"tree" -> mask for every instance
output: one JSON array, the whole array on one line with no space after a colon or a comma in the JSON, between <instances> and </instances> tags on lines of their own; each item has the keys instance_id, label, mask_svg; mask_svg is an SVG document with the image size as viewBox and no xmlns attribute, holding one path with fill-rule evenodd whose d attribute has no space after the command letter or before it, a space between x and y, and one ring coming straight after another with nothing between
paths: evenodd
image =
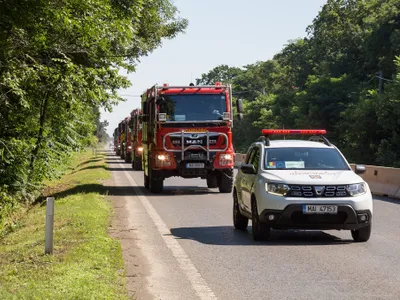
<instances>
[{"instance_id":1,"label":"tree","mask_svg":"<svg viewBox=\"0 0 400 300\"><path fill-rule=\"evenodd\" d=\"M240 68L232 67L230 67L226 65L221 65L216 67L207 73L202 74L201 78L196 79L196 85L213 85L217 82L221 82L225 84L231 84L236 76L240 74L241 70Z\"/></svg>"},{"instance_id":2,"label":"tree","mask_svg":"<svg viewBox=\"0 0 400 300\"><path fill-rule=\"evenodd\" d=\"M28 200L33 200L44 179L58 177L63 169L71 153L91 143L93 134L100 129L101 134L107 124L98 120L100 107L110 110L112 105L122 100L117 93L118 89L128 87L130 83L125 77L120 75L119 69L124 68L132 72L141 57L149 54L162 43L163 39L172 38L185 29L187 21L178 17L176 7L168 0L130 1L123 0L63 1L0 1L0 184L0 193Z\"/></svg>"}]
</instances>

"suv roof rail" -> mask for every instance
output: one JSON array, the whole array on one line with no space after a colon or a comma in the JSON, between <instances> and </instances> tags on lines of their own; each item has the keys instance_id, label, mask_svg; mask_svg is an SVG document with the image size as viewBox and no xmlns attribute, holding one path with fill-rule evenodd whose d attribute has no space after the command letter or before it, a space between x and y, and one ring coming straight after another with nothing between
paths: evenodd
<instances>
[{"instance_id":1,"label":"suv roof rail","mask_svg":"<svg viewBox=\"0 0 400 300\"><path fill-rule=\"evenodd\" d=\"M311 141L318 142L322 142L326 145L328 146L332 146L332 144L330 142L326 137L322 136L313 136L308 139Z\"/></svg>"}]
</instances>

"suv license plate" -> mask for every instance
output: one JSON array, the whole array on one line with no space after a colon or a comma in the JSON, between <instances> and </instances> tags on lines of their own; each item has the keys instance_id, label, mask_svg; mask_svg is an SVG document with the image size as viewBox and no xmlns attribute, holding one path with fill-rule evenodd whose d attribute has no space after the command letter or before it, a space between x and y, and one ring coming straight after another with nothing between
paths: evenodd
<instances>
[{"instance_id":1,"label":"suv license plate","mask_svg":"<svg viewBox=\"0 0 400 300\"><path fill-rule=\"evenodd\" d=\"M187 163L186 166L188 168L204 168L204 163Z\"/></svg>"},{"instance_id":2,"label":"suv license plate","mask_svg":"<svg viewBox=\"0 0 400 300\"><path fill-rule=\"evenodd\" d=\"M336 205L303 205L303 214L337 214L338 208Z\"/></svg>"}]
</instances>

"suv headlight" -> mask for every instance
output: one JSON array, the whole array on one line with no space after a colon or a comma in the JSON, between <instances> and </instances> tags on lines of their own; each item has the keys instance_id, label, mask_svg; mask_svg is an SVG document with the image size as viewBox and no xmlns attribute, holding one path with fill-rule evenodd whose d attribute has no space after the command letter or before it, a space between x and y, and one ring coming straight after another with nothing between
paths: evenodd
<instances>
[{"instance_id":1,"label":"suv headlight","mask_svg":"<svg viewBox=\"0 0 400 300\"><path fill-rule=\"evenodd\" d=\"M361 195L366 193L366 187L365 183L359 183L355 184L351 184L346 186L347 191L350 196L354 196Z\"/></svg>"},{"instance_id":2,"label":"suv headlight","mask_svg":"<svg viewBox=\"0 0 400 300\"><path fill-rule=\"evenodd\" d=\"M275 195L284 196L287 194L290 189L290 188L287 184L279 183L265 183L265 188L267 192Z\"/></svg>"}]
</instances>

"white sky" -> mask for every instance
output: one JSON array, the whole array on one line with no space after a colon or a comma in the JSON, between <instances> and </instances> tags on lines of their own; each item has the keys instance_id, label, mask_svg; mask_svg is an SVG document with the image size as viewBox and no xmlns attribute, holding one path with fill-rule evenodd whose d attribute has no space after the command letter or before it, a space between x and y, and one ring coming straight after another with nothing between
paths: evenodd
<instances>
[{"instance_id":1,"label":"white sky","mask_svg":"<svg viewBox=\"0 0 400 300\"><path fill-rule=\"evenodd\" d=\"M164 41L163 46L157 49L147 57L142 58L135 72L127 75L133 85L128 89L119 91L121 95L140 95L148 88L155 84L186 85L218 65L225 64L238 67L270 59L284 47L289 40L306 36L306 27L311 23L327 0L249 0L245 1L235 0L175 0L174 2L180 11L179 15L189 20L189 25L185 33L179 35L174 39ZM115 106L112 113L102 111L102 120L108 120L110 124L107 131L110 137L120 121L129 115L132 110L140 106L140 97L125 97L127 101Z\"/></svg>"}]
</instances>

